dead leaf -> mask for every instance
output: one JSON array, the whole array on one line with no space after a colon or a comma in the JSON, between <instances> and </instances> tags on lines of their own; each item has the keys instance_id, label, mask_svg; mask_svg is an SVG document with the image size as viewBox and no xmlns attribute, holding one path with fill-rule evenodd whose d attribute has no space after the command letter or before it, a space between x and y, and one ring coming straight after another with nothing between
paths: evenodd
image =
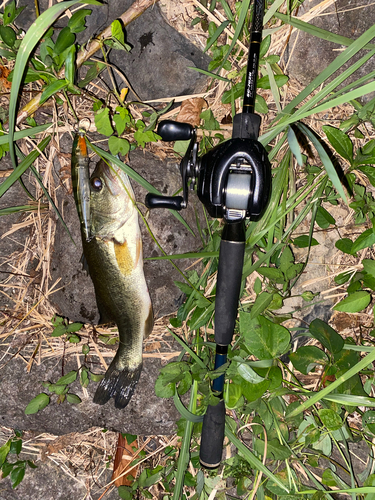
<instances>
[{"instance_id":1,"label":"dead leaf","mask_svg":"<svg viewBox=\"0 0 375 500\"><path fill-rule=\"evenodd\" d=\"M10 73L10 69L9 69L4 66L0 65L0 91L5 92L10 91L11 87L11 82L7 80L8 77Z\"/></svg>"},{"instance_id":2,"label":"dead leaf","mask_svg":"<svg viewBox=\"0 0 375 500\"><path fill-rule=\"evenodd\" d=\"M138 440L137 438L129 445L126 439L120 432L118 439L117 449L116 452L112 477L111 481L115 480L115 487L124 486L128 486L132 485L133 481L128 479L129 474L134 478L136 477L138 466L132 468L127 474L126 471L134 458L135 452L133 451L133 447L138 448Z\"/></svg>"},{"instance_id":3,"label":"dead leaf","mask_svg":"<svg viewBox=\"0 0 375 500\"><path fill-rule=\"evenodd\" d=\"M181 106L180 111L176 119L179 122L184 123L188 123L195 127L200 125L200 116L202 109L205 104L205 100L202 98L191 98L193 99L188 99L182 102Z\"/></svg>"}]
</instances>

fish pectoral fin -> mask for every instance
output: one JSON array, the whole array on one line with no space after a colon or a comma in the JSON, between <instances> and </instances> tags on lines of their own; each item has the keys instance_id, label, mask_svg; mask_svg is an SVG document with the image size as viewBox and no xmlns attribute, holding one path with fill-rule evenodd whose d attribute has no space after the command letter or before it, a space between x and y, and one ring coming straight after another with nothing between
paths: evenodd
<instances>
[{"instance_id":1,"label":"fish pectoral fin","mask_svg":"<svg viewBox=\"0 0 375 500\"><path fill-rule=\"evenodd\" d=\"M80 261L80 262L82 265L83 272L84 270L88 276L89 274L89 268L88 263L84 254L82 254Z\"/></svg>"}]
</instances>

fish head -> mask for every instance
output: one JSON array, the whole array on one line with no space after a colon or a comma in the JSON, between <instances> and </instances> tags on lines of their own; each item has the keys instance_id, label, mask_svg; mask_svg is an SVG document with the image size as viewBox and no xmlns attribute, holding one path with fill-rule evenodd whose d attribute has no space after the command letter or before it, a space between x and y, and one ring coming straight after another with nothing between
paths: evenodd
<instances>
[{"instance_id":1,"label":"fish head","mask_svg":"<svg viewBox=\"0 0 375 500\"><path fill-rule=\"evenodd\" d=\"M107 164L104 160L100 160L90 178L90 231L91 237L98 237L102 239L110 239L114 237L114 233L119 229L132 217L136 210L134 193L127 174L118 167L111 163Z\"/></svg>"}]
</instances>

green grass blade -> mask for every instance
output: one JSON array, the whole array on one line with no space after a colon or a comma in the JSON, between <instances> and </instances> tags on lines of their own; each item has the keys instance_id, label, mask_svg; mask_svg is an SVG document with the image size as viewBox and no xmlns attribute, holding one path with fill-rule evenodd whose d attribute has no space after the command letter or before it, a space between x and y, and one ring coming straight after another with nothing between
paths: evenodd
<instances>
[{"instance_id":1,"label":"green grass blade","mask_svg":"<svg viewBox=\"0 0 375 500\"><path fill-rule=\"evenodd\" d=\"M190 445L193 427L194 423L190 421L186 421L186 425L182 441L182 444L179 456L178 461L176 476L176 481L175 486L173 492L172 500L180 500L182 497L182 493L184 482L184 477L189 464L190 452ZM198 386L198 382L194 380L192 387L189 404L189 411L194 414L196 409L197 391Z\"/></svg>"},{"instance_id":2,"label":"green grass blade","mask_svg":"<svg viewBox=\"0 0 375 500\"><path fill-rule=\"evenodd\" d=\"M167 329L169 332L187 353L204 369L207 369L207 367L200 357L176 334L171 330L167 327Z\"/></svg>"},{"instance_id":3,"label":"green grass blade","mask_svg":"<svg viewBox=\"0 0 375 500\"><path fill-rule=\"evenodd\" d=\"M317 151L327 173L329 177L335 188L345 202L348 205L348 201L347 199L339 177L334 166L327 153L323 147L319 140L311 130L301 123L297 123L296 125L310 140L313 144Z\"/></svg>"},{"instance_id":4,"label":"green grass blade","mask_svg":"<svg viewBox=\"0 0 375 500\"><path fill-rule=\"evenodd\" d=\"M39 41L47 30L65 10L71 7L79 1L77 0L69 0L54 5L41 14L35 21L28 30L20 45L17 56L14 69L10 98L9 109L9 135L8 139L10 155L14 169L17 165L14 144L15 127L17 110L17 102L19 97L22 80L30 55Z\"/></svg>"},{"instance_id":5,"label":"green grass blade","mask_svg":"<svg viewBox=\"0 0 375 500\"><path fill-rule=\"evenodd\" d=\"M219 251L214 251L210 252L192 252L180 254L168 255L152 257L145 258L144 260L168 260L191 259L197 259L214 257L218 257L219 255Z\"/></svg>"},{"instance_id":6,"label":"green grass blade","mask_svg":"<svg viewBox=\"0 0 375 500\"><path fill-rule=\"evenodd\" d=\"M217 71L219 74L232 51L238 39L244 25L248 11L250 6L251 0L243 0L241 6L241 8L238 21L232 42L227 53Z\"/></svg>"},{"instance_id":7,"label":"green grass blade","mask_svg":"<svg viewBox=\"0 0 375 500\"><path fill-rule=\"evenodd\" d=\"M0 186L0 197L13 185L32 164L36 160L41 153L39 152L44 150L50 141L51 137L52 136L48 136L39 143L38 148L40 150L35 150L30 153L29 154L12 173Z\"/></svg>"},{"instance_id":8,"label":"green grass blade","mask_svg":"<svg viewBox=\"0 0 375 500\"><path fill-rule=\"evenodd\" d=\"M362 370L366 369L369 365L375 361L375 350L365 357L354 366L347 371L328 386L315 394L290 413L287 417L292 418L301 413L315 404L320 400L323 399L343 383L358 373Z\"/></svg>"},{"instance_id":9,"label":"green grass blade","mask_svg":"<svg viewBox=\"0 0 375 500\"><path fill-rule=\"evenodd\" d=\"M139 174L129 166L124 163L120 160L108 152L90 143L90 148L99 156L115 164L125 172L131 178L138 183L147 190L152 193L162 195L160 192ZM169 210L170 213L180 221L193 236L195 236L193 231L180 214L173 210Z\"/></svg>"},{"instance_id":10,"label":"green grass blade","mask_svg":"<svg viewBox=\"0 0 375 500\"><path fill-rule=\"evenodd\" d=\"M233 432L229 428L226 424L225 429L225 434L228 438L236 447L241 453L245 459L249 462L251 466L260 471L267 477L273 481L281 488L288 493L289 492L283 483L279 479L279 478L272 473L247 447L241 440L237 438Z\"/></svg>"},{"instance_id":11,"label":"green grass blade","mask_svg":"<svg viewBox=\"0 0 375 500\"><path fill-rule=\"evenodd\" d=\"M353 39L343 36L335 34L331 32L318 27L294 17L290 17L286 15L277 12L273 15L277 18L299 30L300 30L324 40L335 43L339 45L350 46L354 41ZM362 49L370 50L375 48L375 44L366 44Z\"/></svg>"},{"instance_id":12,"label":"green grass blade","mask_svg":"<svg viewBox=\"0 0 375 500\"><path fill-rule=\"evenodd\" d=\"M279 8L284 4L284 0L277 0L273 2L269 8L265 13L263 21L263 25L265 26L268 22L275 14L278 9Z\"/></svg>"},{"instance_id":13,"label":"green grass blade","mask_svg":"<svg viewBox=\"0 0 375 500\"><path fill-rule=\"evenodd\" d=\"M352 57L368 43L375 35L375 24L363 34L355 41L343 52L324 70L294 99L287 105L283 112L287 114L291 112L298 105L314 90L323 83L334 73L338 70Z\"/></svg>"},{"instance_id":14,"label":"green grass blade","mask_svg":"<svg viewBox=\"0 0 375 500\"><path fill-rule=\"evenodd\" d=\"M21 130L14 133L14 140L18 140L27 137L38 134L44 131L53 125L50 123L46 123L48 124L45 124L34 127ZM5 134L0 136L0 145L6 144L9 142L9 138L7 133L5 132L1 132L1 133Z\"/></svg>"},{"instance_id":15,"label":"green grass blade","mask_svg":"<svg viewBox=\"0 0 375 500\"><path fill-rule=\"evenodd\" d=\"M10 207L0 209L0 216L4 215L8 215L16 213L39 210L38 209L38 205L24 205L20 206ZM46 205L42 205L41 208L48 208L48 206Z\"/></svg>"}]
</instances>

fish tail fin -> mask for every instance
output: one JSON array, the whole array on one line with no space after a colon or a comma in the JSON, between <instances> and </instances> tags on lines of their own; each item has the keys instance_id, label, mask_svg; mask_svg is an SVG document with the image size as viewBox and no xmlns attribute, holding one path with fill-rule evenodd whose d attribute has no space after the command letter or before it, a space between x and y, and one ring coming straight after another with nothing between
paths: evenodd
<instances>
[{"instance_id":1,"label":"fish tail fin","mask_svg":"<svg viewBox=\"0 0 375 500\"><path fill-rule=\"evenodd\" d=\"M134 392L140 376L142 368L142 363L134 369L130 369L127 367L122 370L117 368L116 357L112 362L100 383L93 398L93 402L100 405L103 405L109 401L112 396L115 400L115 407L121 409L127 406Z\"/></svg>"}]
</instances>

